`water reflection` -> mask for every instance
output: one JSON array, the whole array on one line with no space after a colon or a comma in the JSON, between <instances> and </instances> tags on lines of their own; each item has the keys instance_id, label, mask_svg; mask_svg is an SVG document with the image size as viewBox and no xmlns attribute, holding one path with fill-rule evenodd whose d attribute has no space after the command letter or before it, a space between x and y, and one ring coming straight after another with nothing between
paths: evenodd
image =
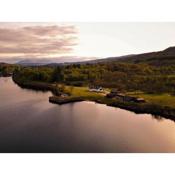
<instances>
[{"instance_id":1,"label":"water reflection","mask_svg":"<svg viewBox=\"0 0 175 175\"><path fill-rule=\"evenodd\" d=\"M51 94L50 92L42 92L29 90L20 88L12 82L11 78L0 78L0 152L175 152L175 125L171 120L163 119L157 116L153 119L152 115L144 114L137 114L124 110L90 102L82 102L67 104L61 106L49 103L48 98Z\"/></svg>"},{"instance_id":2,"label":"water reflection","mask_svg":"<svg viewBox=\"0 0 175 175\"><path fill-rule=\"evenodd\" d=\"M159 121L163 121L164 118L158 115L152 115L153 119L155 119ZM171 120L173 121L172 118Z\"/></svg>"}]
</instances>

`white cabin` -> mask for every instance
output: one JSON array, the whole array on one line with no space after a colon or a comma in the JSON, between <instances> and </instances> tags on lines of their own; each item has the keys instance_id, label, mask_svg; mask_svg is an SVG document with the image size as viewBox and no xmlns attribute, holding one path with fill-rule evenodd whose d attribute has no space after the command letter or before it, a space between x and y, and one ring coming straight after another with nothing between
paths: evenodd
<instances>
[{"instance_id":1,"label":"white cabin","mask_svg":"<svg viewBox=\"0 0 175 175\"><path fill-rule=\"evenodd\" d=\"M103 92L104 91L102 87L92 87L94 88L89 88L89 91L92 92Z\"/></svg>"}]
</instances>

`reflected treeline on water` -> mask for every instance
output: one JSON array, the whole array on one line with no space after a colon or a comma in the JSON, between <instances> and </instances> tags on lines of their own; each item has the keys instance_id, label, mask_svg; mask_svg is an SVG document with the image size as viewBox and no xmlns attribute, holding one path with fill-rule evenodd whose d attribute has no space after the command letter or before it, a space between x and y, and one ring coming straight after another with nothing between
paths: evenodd
<instances>
[{"instance_id":1,"label":"reflected treeline on water","mask_svg":"<svg viewBox=\"0 0 175 175\"><path fill-rule=\"evenodd\" d=\"M151 115L153 119L156 119L158 121L163 121L164 119L168 119L174 122L175 122L175 118L171 117L166 116L168 117L163 117L159 115Z\"/></svg>"},{"instance_id":2,"label":"reflected treeline on water","mask_svg":"<svg viewBox=\"0 0 175 175\"><path fill-rule=\"evenodd\" d=\"M152 118L158 120L159 121L163 121L164 119L164 117L157 115L152 115Z\"/></svg>"}]
</instances>

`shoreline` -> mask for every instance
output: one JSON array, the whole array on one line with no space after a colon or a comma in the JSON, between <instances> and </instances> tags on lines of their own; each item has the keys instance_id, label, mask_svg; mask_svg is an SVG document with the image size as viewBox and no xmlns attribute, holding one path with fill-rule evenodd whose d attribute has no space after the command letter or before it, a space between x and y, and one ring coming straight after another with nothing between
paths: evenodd
<instances>
[{"instance_id":1,"label":"shoreline","mask_svg":"<svg viewBox=\"0 0 175 175\"><path fill-rule=\"evenodd\" d=\"M87 96L81 96L73 97L75 96L70 96L66 98L60 98L59 96L55 96L54 93L54 91L56 88L57 87L52 84L40 82L22 82L17 79L17 77L13 76L12 75L12 80L18 85L21 87L31 89L45 91L51 91L53 94L54 95L48 98L49 102L61 105L63 104L83 101L90 101L98 103L107 105L108 106L116 107L130 111L134 112L137 114L151 114L151 115L163 117L175 121L175 108L174 108L167 106L163 106L146 102L142 104L138 103L130 102L124 102L119 100L109 99L105 97L101 96L102 97Z\"/></svg>"}]
</instances>

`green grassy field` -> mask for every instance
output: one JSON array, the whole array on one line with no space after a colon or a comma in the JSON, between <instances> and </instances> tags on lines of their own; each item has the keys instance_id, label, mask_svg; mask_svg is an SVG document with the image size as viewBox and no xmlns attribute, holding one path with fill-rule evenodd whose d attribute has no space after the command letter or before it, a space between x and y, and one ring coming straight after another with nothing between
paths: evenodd
<instances>
[{"instance_id":1,"label":"green grassy field","mask_svg":"<svg viewBox=\"0 0 175 175\"><path fill-rule=\"evenodd\" d=\"M79 87L73 86L73 89L71 86L66 86L65 88L65 92L71 93L72 96L82 96L91 97L92 96L97 97L101 97L105 95L107 92L108 91L105 91L106 93L90 92L88 88L89 87ZM72 88L72 90L70 89Z\"/></svg>"},{"instance_id":2,"label":"green grassy field","mask_svg":"<svg viewBox=\"0 0 175 175\"><path fill-rule=\"evenodd\" d=\"M163 106L167 106L175 108L175 97L174 95L166 94L147 94L140 92L131 92L133 93L129 93L127 94L133 95L135 96L144 98L148 103L151 103Z\"/></svg>"},{"instance_id":3,"label":"green grassy field","mask_svg":"<svg viewBox=\"0 0 175 175\"><path fill-rule=\"evenodd\" d=\"M146 102L163 106L167 106L175 108L175 96L168 94L146 94L142 92L130 92L129 95L131 95L144 98L146 101ZM66 86L65 91L70 93L71 92L71 96L75 96L75 97L79 96L83 96L91 98L96 98L96 99L104 97L106 93L110 92L109 89L105 89L105 93L90 92L88 89L88 87L76 87L74 86L71 91L71 87L72 86Z\"/></svg>"}]
</instances>

